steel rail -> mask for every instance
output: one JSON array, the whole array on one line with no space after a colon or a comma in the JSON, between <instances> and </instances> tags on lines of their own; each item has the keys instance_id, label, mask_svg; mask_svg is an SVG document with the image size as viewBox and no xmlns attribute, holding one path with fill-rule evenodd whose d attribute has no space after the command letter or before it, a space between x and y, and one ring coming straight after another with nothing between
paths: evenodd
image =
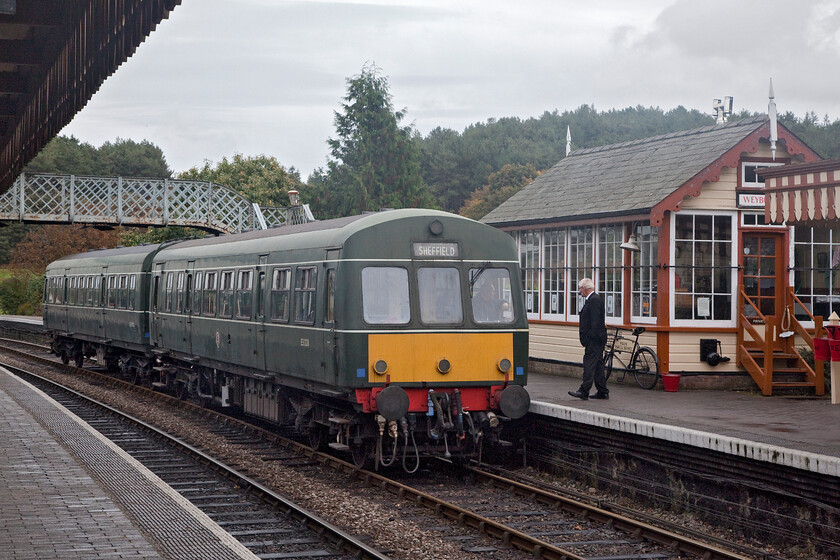
<instances>
[{"instance_id":1,"label":"steel rail","mask_svg":"<svg viewBox=\"0 0 840 560\"><path fill-rule=\"evenodd\" d=\"M268 504L292 518L304 522L307 528L322 535L326 540L336 546L345 553L366 560L390 560L389 556L383 554L313 513L286 499L260 483L210 456L188 443L135 417L59 383L16 366L0 362L0 366L20 376L28 376L58 388L80 399L104 410L130 423L144 431L181 449L198 461L223 476L247 487L249 491L259 496ZM80 369L50 362L52 364L75 370Z\"/></svg>"},{"instance_id":2,"label":"steel rail","mask_svg":"<svg viewBox=\"0 0 840 560\"><path fill-rule=\"evenodd\" d=\"M363 470L348 462L321 452L260 427L147 388L141 387L112 377L10 349L3 348L21 356L91 378L142 393L145 397L152 397L237 427L344 473L397 496L433 510L437 514L500 540L506 544L531 553L535 558L581 560L585 557L546 542L433 496L374 472ZM710 560L751 560L751 557L731 552L623 515L477 469L472 469L476 474L496 484L533 497L537 501L564 509L628 532L634 536L671 548L676 552L690 553Z\"/></svg>"}]
</instances>

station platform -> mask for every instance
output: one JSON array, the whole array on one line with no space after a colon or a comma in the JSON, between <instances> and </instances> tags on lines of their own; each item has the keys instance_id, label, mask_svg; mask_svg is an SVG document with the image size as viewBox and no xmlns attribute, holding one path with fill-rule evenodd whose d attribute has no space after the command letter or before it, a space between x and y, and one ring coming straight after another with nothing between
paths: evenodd
<instances>
[{"instance_id":1,"label":"station platform","mask_svg":"<svg viewBox=\"0 0 840 560\"><path fill-rule=\"evenodd\" d=\"M631 377L621 382L609 382L610 400L581 400L568 395L568 391L578 390L580 378L546 374L529 373L527 388L531 396L530 412L576 422L714 450L750 459L769 462L831 476L840 476L840 405L832 405L830 397L792 396L763 396L757 388L754 392L701 390L666 392L659 388L648 390L640 388Z\"/></svg>"},{"instance_id":2,"label":"station platform","mask_svg":"<svg viewBox=\"0 0 840 560\"><path fill-rule=\"evenodd\" d=\"M0 557L12 559L110 559L119 558L156 559L257 559L254 555L208 517L147 469L68 410L31 385L0 367L0 440L4 443L0 458Z\"/></svg>"}]
</instances>

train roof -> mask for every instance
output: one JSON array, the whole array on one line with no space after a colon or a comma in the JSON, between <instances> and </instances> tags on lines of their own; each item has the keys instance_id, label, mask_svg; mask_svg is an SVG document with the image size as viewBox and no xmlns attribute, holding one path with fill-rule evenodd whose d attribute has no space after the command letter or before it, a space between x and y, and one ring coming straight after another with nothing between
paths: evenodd
<instances>
[{"instance_id":1,"label":"train roof","mask_svg":"<svg viewBox=\"0 0 840 560\"><path fill-rule=\"evenodd\" d=\"M351 237L362 232L375 230L379 226L390 225L436 219L449 224L462 224L466 227L482 228L492 237L494 231L498 231L468 218L442 211L423 209L398 209L288 226L208 238L188 240L163 247L155 260L180 259L197 256L210 257L216 255L267 253L278 250L286 250L324 248L342 248ZM382 238L379 243L387 245L388 239ZM505 238L510 236L499 231ZM429 225L424 223L424 229Z\"/></svg>"},{"instance_id":2,"label":"train roof","mask_svg":"<svg viewBox=\"0 0 840 560\"><path fill-rule=\"evenodd\" d=\"M99 267L107 265L136 264L143 263L150 255L158 250L163 244L149 244L137 246L94 250L83 253L72 254L52 262L46 267L47 274L52 270L63 270L71 266L74 268Z\"/></svg>"}]
</instances>

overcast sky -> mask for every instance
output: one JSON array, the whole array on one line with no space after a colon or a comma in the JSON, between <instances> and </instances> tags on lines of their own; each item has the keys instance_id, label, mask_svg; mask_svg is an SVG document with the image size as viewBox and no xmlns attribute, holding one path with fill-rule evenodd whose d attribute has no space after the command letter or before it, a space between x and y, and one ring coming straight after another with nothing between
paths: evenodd
<instances>
[{"instance_id":1,"label":"overcast sky","mask_svg":"<svg viewBox=\"0 0 840 560\"><path fill-rule=\"evenodd\" d=\"M117 138L148 140L161 147L175 173L236 154L275 156L283 165L296 167L305 179L312 170L327 163L327 139L335 134L333 120L346 90L346 80L372 61L388 78L395 108L408 110L404 124L413 124L424 135L437 126L463 131L471 123L507 116L526 118L557 109L561 113L588 103L600 111L639 105L670 109L680 105L711 114L712 98L734 96L734 109L766 112L769 81L772 76L779 112L791 111L801 117L808 111L840 119L840 0L733 0L516 0L375 0L369 1L183 0L62 132L97 146Z\"/></svg>"}]
</instances>

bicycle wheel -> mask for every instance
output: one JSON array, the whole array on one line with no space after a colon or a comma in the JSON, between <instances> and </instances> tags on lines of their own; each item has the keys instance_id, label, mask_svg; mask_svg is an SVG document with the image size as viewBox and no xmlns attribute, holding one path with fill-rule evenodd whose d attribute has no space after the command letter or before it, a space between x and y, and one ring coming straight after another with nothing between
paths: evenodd
<instances>
[{"instance_id":1,"label":"bicycle wheel","mask_svg":"<svg viewBox=\"0 0 840 560\"><path fill-rule=\"evenodd\" d=\"M638 350L635 358L633 370L635 379L640 386L645 389L651 389L656 385L659 378L659 369L658 360L654 352L649 348L643 347Z\"/></svg>"},{"instance_id":2,"label":"bicycle wheel","mask_svg":"<svg viewBox=\"0 0 840 560\"><path fill-rule=\"evenodd\" d=\"M613 368L613 360L614 356L612 353L608 353L603 356L603 365L605 373L605 379L609 380L611 376Z\"/></svg>"}]
</instances>

